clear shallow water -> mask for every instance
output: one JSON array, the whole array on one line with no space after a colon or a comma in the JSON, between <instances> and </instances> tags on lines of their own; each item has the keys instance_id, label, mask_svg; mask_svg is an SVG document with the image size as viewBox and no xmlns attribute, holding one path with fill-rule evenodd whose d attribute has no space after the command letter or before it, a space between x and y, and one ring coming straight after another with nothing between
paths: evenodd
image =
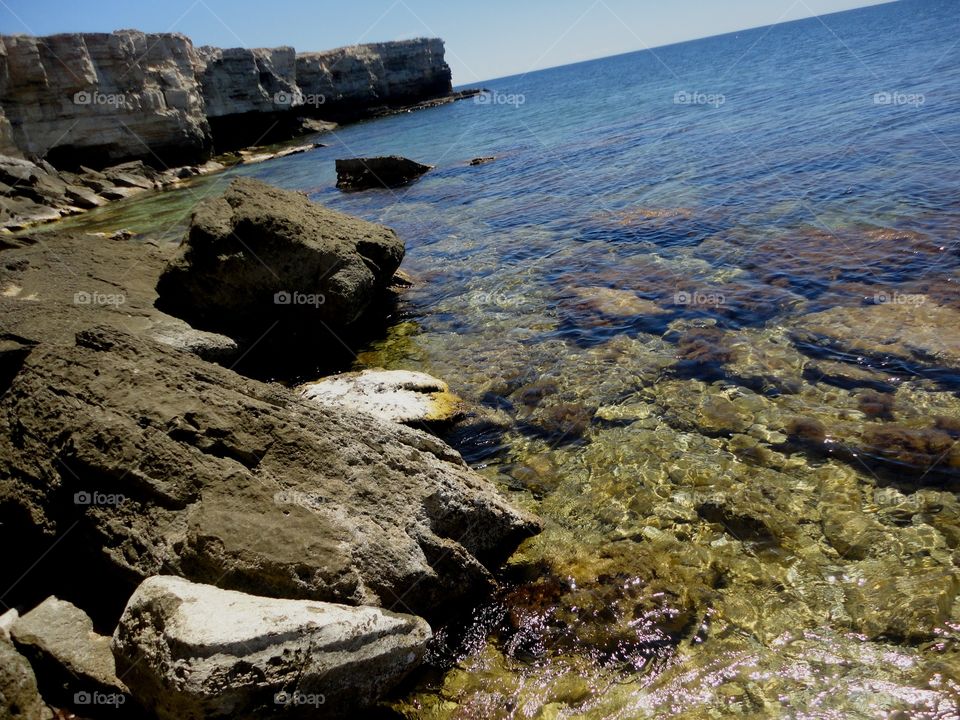
<instances>
[{"instance_id":1,"label":"clear shallow water","mask_svg":"<svg viewBox=\"0 0 960 720\"><path fill-rule=\"evenodd\" d=\"M134 228L155 239L180 237L190 208L239 173L307 192L318 202L394 227L408 243L404 269L416 278L388 335L361 352L357 365L420 369L438 375L479 408L477 423L454 438L470 461L548 525L511 560L503 593L462 626L445 629L433 663L393 707L407 718L708 717L731 715L818 718L959 718L960 518L956 481L960 470L960 293L957 289L960 164L960 5L932 0L911 1L484 83L504 102L465 103L349 126L323 139L330 147L202 180L188 189L104 209L72 223L93 229ZM343 195L334 189L334 158L397 153L437 166L422 180L402 190ZM469 168L470 158L490 155L497 161Z\"/></svg>"}]
</instances>

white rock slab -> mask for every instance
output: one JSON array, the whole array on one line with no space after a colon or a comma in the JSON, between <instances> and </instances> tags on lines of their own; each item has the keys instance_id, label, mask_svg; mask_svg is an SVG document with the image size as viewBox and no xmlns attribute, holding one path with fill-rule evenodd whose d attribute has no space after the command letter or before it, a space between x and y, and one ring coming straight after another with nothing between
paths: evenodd
<instances>
[{"instance_id":1,"label":"white rock slab","mask_svg":"<svg viewBox=\"0 0 960 720\"><path fill-rule=\"evenodd\" d=\"M164 720L199 718L296 717L340 717L377 700L420 662L432 632L422 618L389 612L376 607L354 607L321 602L265 598L194 583L173 576L156 576L143 581L127 605L112 641L118 668L134 696Z\"/></svg>"},{"instance_id":2,"label":"white rock slab","mask_svg":"<svg viewBox=\"0 0 960 720\"><path fill-rule=\"evenodd\" d=\"M409 424L447 422L459 417L463 411L462 399L450 392L446 383L425 373L400 370L365 370L358 373L347 373L304 385L300 389L300 398L330 406L348 407L394 422Z\"/></svg>"}]
</instances>

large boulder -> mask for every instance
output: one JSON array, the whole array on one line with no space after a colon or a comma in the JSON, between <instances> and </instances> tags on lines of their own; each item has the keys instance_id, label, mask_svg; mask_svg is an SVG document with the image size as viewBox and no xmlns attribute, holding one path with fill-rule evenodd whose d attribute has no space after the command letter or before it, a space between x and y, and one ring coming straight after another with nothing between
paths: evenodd
<instances>
[{"instance_id":1,"label":"large boulder","mask_svg":"<svg viewBox=\"0 0 960 720\"><path fill-rule=\"evenodd\" d=\"M10 641L0 637L0 716L6 720L46 720L53 716L40 697L34 672L28 660L16 650Z\"/></svg>"},{"instance_id":2,"label":"large boulder","mask_svg":"<svg viewBox=\"0 0 960 720\"><path fill-rule=\"evenodd\" d=\"M352 327L388 285L404 256L404 244L392 230L324 208L309 201L304 194L275 188L254 179L235 178L223 196L203 203L196 209L180 256L170 264L157 285L160 307L201 327L254 336L277 323L300 328L315 334Z\"/></svg>"},{"instance_id":3,"label":"large boulder","mask_svg":"<svg viewBox=\"0 0 960 720\"><path fill-rule=\"evenodd\" d=\"M370 704L400 681L421 660L432 631L423 619L370 607L351 607L329 603L265 598L193 583L176 577L160 576L146 579L129 601L114 635L113 647L118 663L136 696L162 720L191 720L195 718L344 717L361 706Z\"/></svg>"},{"instance_id":4,"label":"large boulder","mask_svg":"<svg viewBox=\"0 0 960 720\"><path fill-rule=\"evenodd\" d=\"M83 611L72 604L54 597L50 597L19 619L13 627L12 634L15 645L28 658L39 673L44 693L51 702L91 704L93 699L105 701L109 698L114 706L125 704L126 687L117 677L109 638L95 633L92 621Z\"/></svg>"},{"instance_id":5,"label":"large boulder","mask_svg":"<svg viewBox=\"0 0 960 720\"><path fill-rule=\"evenodd\" d=\"M175 349L110 328L79 332L75 345L22 345L11 352L0 409L0 541L17 544L25 558L36 557L67 531L71 536L44 560L46 578L96 575L95 602L124 602L142 579L162 572L266 596L376 605L431 616L494 587L492 571L539 525L535 519L511 507L488 482L468 468L458 454L429 434L350 410L309 405L281 386L259 383ZM0 580L13 581L21 570L13 562L0 569ZM81 593L84 583L73 582L69 590Z\"/></svg>"},{"instance_id":6,"label":"large boulder","mask_svg":"<svg viewBox=\"0 0 960 720\"><path fill-rule=\"evenodd\" d=\"M394 188L406 185L429 171L433 167L399 156L341 159L336 160L337 180L337 188L347 191L355 191L379 188Z\"/></svg>"}]
</instances>

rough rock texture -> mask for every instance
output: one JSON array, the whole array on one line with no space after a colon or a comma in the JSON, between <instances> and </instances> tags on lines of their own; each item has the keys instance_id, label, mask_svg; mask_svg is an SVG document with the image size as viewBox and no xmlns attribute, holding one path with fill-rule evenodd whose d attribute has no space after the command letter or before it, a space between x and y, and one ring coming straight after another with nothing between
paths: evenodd
<instances>
[{"instance_id":1,"label":"rough rock texture","mask_svg":"<svg viewBox=\"0 0 960 720\"><path fill-rule=\"evenodd\" d=\"M5 640L10 640L10 631L19 618L19 612L14 608L13 608L0 615L0 639Z\"/></svg>"},{"instance_id":2,"label":"rough rock texture","mask_svg":"<svg viewBox=\"0 0 960 720\"><path fill-rule=\"evenodd\" d=\"M263 595L383 606L427 615L466 597L472 600L495 584L489 571L539 528L536 520L510 507L491 485L464 465L459 455L428 434L344 409L334 410L302 403L287 389L252 381L168 347L106 328L80 332L73 348L48 343L11 354L7 376L19 365L0 401L0 538L36 553L68 530L71 540L60 549L82 557L46 560L48 573L68 572L75 567L98 578L97 595L101 602L129 597L133 586L152 574L166 573Z\"/></svg>"},{"instance_id":3,"label":"rough rock texture","mask_svg":"<svg viewBox=\"0 0 960 720\"><path fill-rule=\"evenodd\" d=\"M432 632L424 620L368 607L355 608L336 604L264 598L193 583L175 577L159 576L146 579L129 601L115 633L113 646L119 666L126 671L132 691L163 720L203 718L339 717L376 700L419 663Z\"/></svg>"},{"instance_id":4,"label":"rough rock texture","mask_svg":"<svg viewBox=\"0 0 960 720\"><path fill-rule=\"evenodd\" d=\"M337 176L337 187L343 190L363 190L377 188L393 188L403 186L428 172L432 167L398 156L369 158L339 159L336 162Z\"/></svg>"},{"instance_id":5,"label":"rough rock texture","mask_svg":"<svg viewBox=\"0 0 960 720\"><path fill-rule=\"evenodd\" d=\"M0 103L10 124L14 142L21 151L32 156L45 156L57 166L97 163L100 167L129 158L158 158L165 164L189 163L205 157L210 152L210 135L195 69L197 57L190 40L181 34L146 34L132 29L109 33L62 34L45 37L0 36Z\"/></svg>"},{"instance_id":6,"label":"rough rock texture","mask_svg":"<svg viewBox=\"0 0 960 720\"><path fill-rule=\"evenodd\" d=\"M77 328L105 324L132 333L146 336L213 361L224 362L236 357L239 347L227 336L196 330L180 319L162 313L155 308L157 279L175 250L168 246L163 248L136 238L109 239L93 235L49 233L19 236L9 243L16 246L0 253L0 334L71 345Z\"/></svg>"},{"instance_id":7,"label":"rough rock texture","mask_svg":"<svg viewBox=\"0 0 960 720\"><path fill-rule=\"evenodd\" d=\"M306 384L300 388L300 398L332 407L345 407L372 414L384 420L416 425L449 422L463 414L463 405L461 399L451 392L445 382L421 372L390 370L367 370L357 373L347 373Z\"/></svg>"},{"instance_id":8,"label":"rough rock texture","mask_svg":"<svg viewBox=\"0 0 960 720\"><path fill-rule=\"evenodd\" d=\"M451 93L451 71L444 59L444 42L439 39L415 39L410 40L353 46L319 53L299 53L297 57L297 81L304 94L324 97L327 112L333 117L338 113L380 105L403 104Z\"/></svg>"},{"instance_id":9,"label":"rough rock texture","mask_svg":"<svg viewBox=\"0 0 960 720\"><path fill-rule=\"evenodd\" d=\"M441 39L422 39L354 46L320 53L297 54L291 47L248 49L195 48L189 39L177 33L147 34L130 29L108 33L63 34L44 37L0 35L0 154L48 158L56 167L102 166L137 157L159 165L191 164L207 160L216 144L218 152L289 137L301 128L300 116L309 115L333 119L351 119L389 108L451 94L451 76Z\"/></svg>"},{"instance_id":10,"label":"rough rock texture","mask_svg":"<svg viewBox=\"0 0 960 720\"><path fill-rule=\"evenodd\" d=\"M198 52L203 67L200 78L208 118L251 113L273 112L290 109L295 100L299 100L296 82L296 53L292 47L248 49L242 48L221 49L204 45Z\"/></svg>"},{"instance_id":11,"label":"rough rock texture","mask_svg":"<svg viewBox=\"0 0 960 720\"><path fill-rule=\"evenodd\" d=\"M97 634L89 617L72 603L50 597L17 621L12 630L13 642L39 672L45 695L52 701L70 699L77 693L125 693L127 687L117 679L114 660L110 647L110 638Z\"/></svg>"},{"instance_id":12,"label":"rough rock texture","mask_svg":"<svg viewBox=\"0 0 960 720\"><path fill-rule=\"evenodd\" d=\"M173 262L157 283L161 307L202 327L244 333L279 321L289 325L302 324L316 332L346 328L359 319L377 296L383 292L403 258L404 246L392 230L326 209L309 201L304 194L274 188L260 181L236 178L222 197L205 202L195 211L181 256Z\"/></svg>"},{"instance_id":13,"label":"rough rock texture","mask_svg":"<svg viewBox=\"0 0 960 720\"><path fill-rule=\"evenodd\" d=\"M7 640L0 638L0 716L6 720L44 720L53 716L44 704L38 692L35 674L28 660L16 651L13 645Z\"/></svg>"}]
</instances>

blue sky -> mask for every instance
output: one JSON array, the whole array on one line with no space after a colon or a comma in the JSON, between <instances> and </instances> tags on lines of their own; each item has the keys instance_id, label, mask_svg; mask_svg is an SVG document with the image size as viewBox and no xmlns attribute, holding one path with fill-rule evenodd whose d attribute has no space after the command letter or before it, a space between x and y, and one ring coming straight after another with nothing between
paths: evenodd
<instances>
[{"instance_id":1,"label":"blue sky","mask_svg":"<svg viewBox=\"0 0 960 720\"><path fill-rule=\"evenodd\" d=\"M749 28L876 4L883 0L351 0L77 0L0 0L0 33L49 34L59 32L86 32L133 28L153 32L176 31L190 36L196 44L253 47L291 45L300 50L319 50L357 43L436 35L447 40L447 58L454 72L454 84L463 84Z\"/></svg>"}]
</instances>

